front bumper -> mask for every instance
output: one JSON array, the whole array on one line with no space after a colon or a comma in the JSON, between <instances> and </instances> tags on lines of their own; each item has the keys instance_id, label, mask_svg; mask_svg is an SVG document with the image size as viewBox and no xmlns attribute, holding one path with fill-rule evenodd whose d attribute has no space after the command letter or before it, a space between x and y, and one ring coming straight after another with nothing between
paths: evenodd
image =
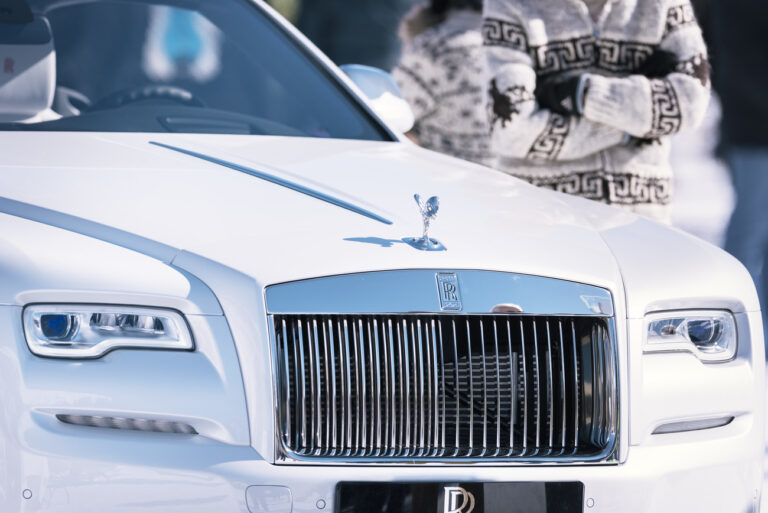
<instances>
[{"instance_id":1,"label":"front bumper","mask_svg":"<svg viewBox=\"0 0 768 513\"><path fill-rule=\"evenodd\" d=\"M631 447L626 463L606 466L529 466L530 467L368 466L280 466L262 460L251 447L229 445L199 436L124 432L98 428L62 425L49 416L33 416L23 430L18 461L4 460L2 470L10 483L2 492L6 504L16 504L6 511L82 513L83 511L140 512L144 513L256 512L259 495L265 488L250 488L250 510L247 495L250 487L261 485L285 487L291 491L293 513L335 511L335 488L340 481L370 481L370 482L531 482L531 481L581 481L585 486L584 512L663 513L756 513L762 484L762 451L755 451L757 421L747 414L726 427L687 434L657 435L644 446ZM24 489L31 492L31 498L23 499Z\"/></svg>"},{"instance_id":2,"label":"front bumper","mask_svg":"<svg viewBox=\"0 0 768 513\"><path fill-rule=\"evenodd\" d=\"M198 345L195 353L155 352L150 360L140 351L116 351L100 362L62 362L32 357L26 346L20 324L21 308L0 308L0 331L15 335L0 341L0 385L4 391L0 423L0 511L34 513L78 513L94 511L157 513L254 513L267 486L290 490L292 513L335 511L335 492L338 482L540 482L579 481L585 485L583 512L662 513L745 513L758 511L764 450L762 396L763 366L762 346L750 343L748 332L760 332L759 313L738 315L744 351L755 351L723 367L706 366L684 355L665 357L631 352L622 383L627 385L629 420L623 426L624 440L630 440L619 465L566 466L358 465L330 466L275 465L253 437L249 437L243 384L239 376L238 358L223 316L189 316ZM114 411L151 415L160 413L195 424L200 436L136 432L67 425L58 421L53 413L70 410L95 412ZM734 414L735 418L728 426L702 431L662 435L650 434L654 426L682 415L695 417L705 411ZM270 436L273 418L268 416L251 430ZM636 334L640 321L632 320L627 331ZM690 387L698 388L697 401L691 401Z\"/></svg>"}]
</instances>

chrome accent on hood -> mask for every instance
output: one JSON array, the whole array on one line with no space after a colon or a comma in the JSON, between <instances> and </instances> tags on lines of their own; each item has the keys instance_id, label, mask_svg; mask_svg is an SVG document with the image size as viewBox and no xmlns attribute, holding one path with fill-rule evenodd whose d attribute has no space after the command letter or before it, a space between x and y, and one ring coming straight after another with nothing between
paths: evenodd
<instances>
[{"instance_id":1,"label":"chrome accent on hood","mask_svg":"<svg viewBox=\"0 0 768 513\"><path fill-rule=\"evenodd\" d=\"M385 218L373 212L340 199L291 181L276 176L271 174L197 152L177 147L154 141L150 141L150 144L226 167L292 190L297 192L334 205L388 225L394 224L391 220Z\"/></svg>"}]
</instances>

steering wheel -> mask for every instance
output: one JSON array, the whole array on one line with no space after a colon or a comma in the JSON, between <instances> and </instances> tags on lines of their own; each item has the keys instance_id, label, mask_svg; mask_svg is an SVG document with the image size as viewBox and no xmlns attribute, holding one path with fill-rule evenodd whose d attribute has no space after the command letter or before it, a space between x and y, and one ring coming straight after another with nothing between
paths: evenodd
<instances>
[{"instance_id":1,"label":"steering wheel","mask_svg":"<svg viewBox=\"0 0 768 513\"><path fill-rule=\"evenodd\" d=\"M196 107L206 107L206 104L199 98L187 90L173 85L148 85L144 86L134 87L108 94L86 109L92 111L111 109L122 107L129 104L142 101L156 99L167 100L187 106Z\"/></svg>"}]
</instances>

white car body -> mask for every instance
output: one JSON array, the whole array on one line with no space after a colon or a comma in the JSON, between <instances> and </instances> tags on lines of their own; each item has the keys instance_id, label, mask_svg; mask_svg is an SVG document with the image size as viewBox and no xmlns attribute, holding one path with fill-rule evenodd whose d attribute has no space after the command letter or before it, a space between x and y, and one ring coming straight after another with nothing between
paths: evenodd
<instances>
[{"instance_id":1,"label":"white car body","mask_svg":"<svg viewBox=\"0 0 768 513\"><path fill-rule=\"evenodd\" d=\"M432 153L405 142L372 142L262 136L118 133L10 132L0 134L0 390L0 511L81 513L91 511L192 512L337 511L336 488L339 482L582 482L584 512L758 512L762 481L764 393L764 355L760 308L750 276L734 258L694 237L607 206L535 188L501 173ZM399 270L461 273L476 270L553 278L606 289L613 299L618 383L618 431L614 462L496 463L492 461L397 463L317 461L305 466L280 458L273 344L265 296L268 286L315 278ZM32 354L25 338L23 310L34 304L138 305L182 312L195 339L195 351L116 350L94 361L44 358ZM739 346L734 360L718 364L704 363L690 352L644 353L647 314L671 310L724 310L734 314ZM59 422L57 415L139 418L186 423L199 434L192 436L78 426ZM264 172L365 209L391 221L389 225L230 168L159 145L191 151ZM440 196L440 214L429 231L447 251L419 251L401 240L421 233L421 218L412 197L414 193ZM669 434L652 434L662 425L733 416L726 426ZM341 81L354 88L341 73L293 29L289 29ZM510 292L509 302L523 304L527 291Z\"/></svg>"}]
</instances>

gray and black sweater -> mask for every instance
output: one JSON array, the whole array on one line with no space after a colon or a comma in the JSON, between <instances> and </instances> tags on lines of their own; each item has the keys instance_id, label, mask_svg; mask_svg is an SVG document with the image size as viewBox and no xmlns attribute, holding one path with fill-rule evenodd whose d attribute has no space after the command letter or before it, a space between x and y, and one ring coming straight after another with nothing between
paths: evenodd
<instances>
[{"instance_id":1,"label":"gray and black sweater","mask_svg":"<svg viewBox=\"0 0 768 513\"><path fill-rule=\"evenodd\" d=\"M671 170L669 164L669 136L698 125L706 112L710 93L706 46L689 0L607 0L595 21L583 0L486 0L483 27L492 149L497 157L497 168L541 186L625 207L650 217L666 221L671 193ZM539 107L534 96L537 82L554 74L587 74L589 84L584 99L583 116L562 116ZM675 54L677 66L665 76L650 78L638 73L643 64L658 48Z\"/></svg>"},{"instance_id":2,"label":"gray and black sweater","mask_svg":"<svg viewBox=\"0 0 768 513\"><path fill-rule=\"evenodd\" d=\"M427 5L417 5L401 25L401 36L405 41L399 64L392 72L415 115L413 134L420 146L485 165L493 164L488 133L484 94L483 71L483 41L481 33L482 17L479 11L468 9L449 9L441 19L431 14Z\"/></svg>"}]
</instances>

